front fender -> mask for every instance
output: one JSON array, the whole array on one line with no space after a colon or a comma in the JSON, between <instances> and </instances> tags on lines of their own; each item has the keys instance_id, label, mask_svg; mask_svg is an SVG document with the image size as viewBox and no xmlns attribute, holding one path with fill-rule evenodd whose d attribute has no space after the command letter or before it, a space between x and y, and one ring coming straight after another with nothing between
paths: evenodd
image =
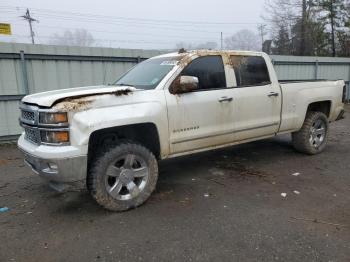
<instances>
[{"instance_id":1,"label":"front fender","mask_svg":"<svg viewBox=\"0 0 350 262\"><path fill-rule=\"evenodd\" d=\"M92 108L80 112L70 113L71 124L70 128L71 138L71 143L81 147L87 152L90 135L95 131L103 129L134 124L153 123L156 127L159 135L161 155L167 155L169 151L168 134L168 126L166 105L159 101L146 101L148 102L143 102L128 104L109 106L97 108Z\"/></svg>"}]
</instances>

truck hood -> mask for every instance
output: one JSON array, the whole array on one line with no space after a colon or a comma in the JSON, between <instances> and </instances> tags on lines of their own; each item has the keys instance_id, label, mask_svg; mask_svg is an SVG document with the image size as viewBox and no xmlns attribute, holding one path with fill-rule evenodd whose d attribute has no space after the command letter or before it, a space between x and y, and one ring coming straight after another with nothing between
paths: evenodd
<instances>
[{"instance_id":1,"label":"truck hood","mask_svg":"<svg viewBox=\"0 0 350 262\"><path fill-rule=\"evenodd\" d=\"M111 94L115 93L116 95L120 92L127 91L135 91L139 90L130 86L113 86L99 85L97 86L80 87L74 88L64 89L38 93L26 96L22 100L22 102L27 103L34 104L45 107L49 107L53 106L56 102L61 101L67 98L76 98L80 97L100 95L107 94Z\"/></svg>"}]
</instances>

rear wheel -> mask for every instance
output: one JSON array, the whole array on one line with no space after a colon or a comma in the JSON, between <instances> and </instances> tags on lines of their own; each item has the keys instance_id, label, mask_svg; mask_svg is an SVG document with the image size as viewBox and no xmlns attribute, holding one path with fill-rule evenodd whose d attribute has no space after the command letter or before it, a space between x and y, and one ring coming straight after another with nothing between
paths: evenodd
<instances>
[{"instance_id":1,"label":"rear wheel","mask_svg":"<svg viewBox=\"0 0 350 262\"><path fill-rule=\"evenodd\" d=\"M324 113L320 112L308 112L305 119L304 123L302 127L298 132L294 132L292 135L293 146L297 151L311 155L321 153L325 149L328 139L329 127L329 123L327 117Z\"/></svg>"},{"instance_id":2,"label":"rear wheel","mask_svg":"<svg viewBox=\"0 0 350 262\"><path fill-rule=\"evenodd\" d=\"M89 191L95 200L101 205L107 209L114 211L122 211L137 207L146 201L155 189L158 177L158 168L157 161L153 154L146 148L133 142L123 142L107 150L98 156L90 170L87 183Z\"/></svg>"}]
</instances>

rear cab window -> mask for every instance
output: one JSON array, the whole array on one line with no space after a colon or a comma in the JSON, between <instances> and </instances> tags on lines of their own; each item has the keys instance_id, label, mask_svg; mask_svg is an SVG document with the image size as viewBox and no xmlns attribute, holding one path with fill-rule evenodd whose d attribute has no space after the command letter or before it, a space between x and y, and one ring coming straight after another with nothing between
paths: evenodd
<instances>
[{"instance_id":1,"label":"rear cab window","mask_svg":"<svg viewBox=\"0 0 350 262\"><path fill-rule=\"evenodd\" d=\"M181 73L181 76L193 76L198 78L199 82L199 91L204 90L218 89L222 88L226 88L226 82L225 71L222 58L220 55L215 55L211 56L207 56L199 57L195 59L189 64L185 68Z\"/></svg>"},{"instance_id":2,"label":"rear cab window","mask_svg":"<svg viewBox=\"0 0 350 262\"><path fill-rule=\"evenodd\" d=\"M237 87L247 87L252 86L267 85L271 83L269 74L267 66L264 58L260 56L247 56L233 55L235 56L230 56L230 58L234 71L237 84Z\"/></svg>"}]
</instances>

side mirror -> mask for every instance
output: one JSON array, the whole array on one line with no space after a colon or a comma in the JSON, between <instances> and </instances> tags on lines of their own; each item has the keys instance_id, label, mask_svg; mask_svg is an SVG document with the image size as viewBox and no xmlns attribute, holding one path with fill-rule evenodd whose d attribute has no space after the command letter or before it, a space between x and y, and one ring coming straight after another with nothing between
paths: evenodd
<instances>
[{"instance_id":1,"label":"side mirror","mask_svg":"<svg viewBox=\"0 0 350 262\"><path fill-rule=\"evenodd\" d=\"M178 94L190 92L198 89L199 85L199 81L197 77L189 76L180 76L176 78L170 87L170 93L174 94Z\"/></svg>"}]
</instances>

